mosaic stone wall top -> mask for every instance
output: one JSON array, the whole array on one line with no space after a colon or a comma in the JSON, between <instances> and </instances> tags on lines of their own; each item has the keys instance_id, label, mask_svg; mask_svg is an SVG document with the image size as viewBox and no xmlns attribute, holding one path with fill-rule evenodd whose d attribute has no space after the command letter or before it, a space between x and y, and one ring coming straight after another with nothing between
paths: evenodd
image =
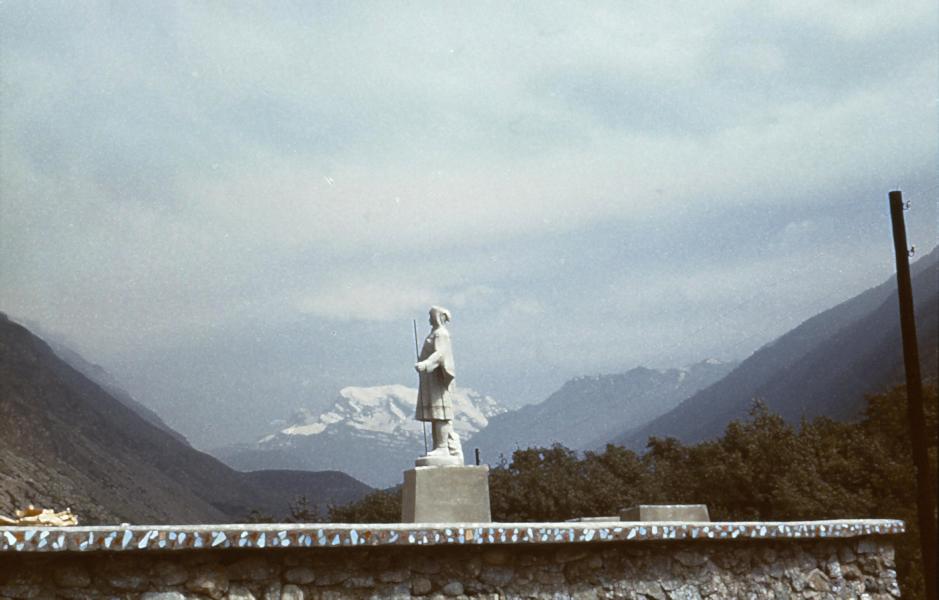
<instances>
[{"instance_id":1,"label":"mosaic stone wall top","mask_svg":"<svg viewBox=\"0 0 939 600\"><path fill-rule=\"evenodd\" d=\"M323 548L361 546L397 546L541 544L628 541L771 539L817 539L899 534L906 530L903 521L862 519L788 522L606 522L439 524L253 524L166 526L135 525L76 527L0 527L0 552L62 552L277 548Z\"/></svg>"}]
</instances>

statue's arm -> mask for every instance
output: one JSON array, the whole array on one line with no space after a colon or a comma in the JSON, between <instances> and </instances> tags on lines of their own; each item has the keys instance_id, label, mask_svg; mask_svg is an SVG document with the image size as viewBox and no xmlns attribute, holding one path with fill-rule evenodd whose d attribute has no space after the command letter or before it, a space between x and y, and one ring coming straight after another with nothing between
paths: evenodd
<instances>
[{"instance_id":1,"label":"statue's arm","mask_svg":"<svg viewBox=\"0 0 939 600\"><path fill-rule=\"evenodd\" d=\"M417 363L415 368L420 372L431 372L438 368L443 362L445 358L451 351L451 344L449 334L442 333L435 336L434 341L434 352L424 360Z\"/></svg>"}]
</instances>

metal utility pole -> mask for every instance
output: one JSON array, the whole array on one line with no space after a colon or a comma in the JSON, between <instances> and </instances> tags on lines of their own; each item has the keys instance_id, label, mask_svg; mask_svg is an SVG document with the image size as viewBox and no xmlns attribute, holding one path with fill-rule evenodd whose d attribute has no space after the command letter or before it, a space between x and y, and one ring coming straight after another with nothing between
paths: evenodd
<instances>
[{"instance_id":1,"label":"metal utility pole","mask_svg":"<svg viewBox=\"0 0 939 600\"><path fill-rule=\"evenodd\" d=\"M933 486L930 481L931 477L928 460L919 355L915 325L911 279L909 265L909 254L903 213L905 208L900 191L890 191L889 201L896 261L899 307L906 380L907 408L913 459L916 470L917 508L923 572L927 600L937 600L937 547L935 513L935 505L932 499Z\"/></svg>"}]
</instances>

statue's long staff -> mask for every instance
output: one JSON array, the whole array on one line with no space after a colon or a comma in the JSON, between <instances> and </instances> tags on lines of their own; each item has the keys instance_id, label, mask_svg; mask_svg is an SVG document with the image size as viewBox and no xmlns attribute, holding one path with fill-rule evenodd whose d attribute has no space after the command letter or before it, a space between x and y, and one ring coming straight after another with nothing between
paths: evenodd
<instances>
[{"instance_id":1,"label":"statue's long staff","mask_svg":"<svg viewBox=\"0 0 939 600\"><path fill-rule=\"evenodd\" d=\"M416 320L412 320L413 325L416 360L420 362L420 353L418 343L418 337ZM426 430L426 421L422 420L423 438L424 442L425 456L428 452ZM418 405L420 405L420 397L419 393L420 389L420 376L418 372ZM423 417L423 409L421 412Z\"/></svg>"}]
</instances>

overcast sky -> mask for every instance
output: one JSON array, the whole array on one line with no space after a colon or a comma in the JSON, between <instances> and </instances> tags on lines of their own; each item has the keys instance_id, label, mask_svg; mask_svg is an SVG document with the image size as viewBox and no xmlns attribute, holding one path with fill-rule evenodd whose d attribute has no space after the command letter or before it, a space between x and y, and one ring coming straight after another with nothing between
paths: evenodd
<instances>
[{"instance_id":1,"label":"overcast sky","mask_svg":"<svg viewBox=\"0 0 939 600\"><path fill-rule=\"evenodd\" d=\"M939 138L939 16L935 2L779 2L739 2L485 3L177 3L7 2L0 5L0 310L61 336L202 447L253 437L298 406L321 406L346 385L414 383L412 317L426 330L426 308L435 303L450 307L459 381L510 405L541 400L572 375L622 371L637 365L678 366L710 357L741 359L802 320L887 278L893 271L886 193L898 185L912 203L909 237L924 252L936 245L937 145Z\"/></svg>"}]
</instances>

